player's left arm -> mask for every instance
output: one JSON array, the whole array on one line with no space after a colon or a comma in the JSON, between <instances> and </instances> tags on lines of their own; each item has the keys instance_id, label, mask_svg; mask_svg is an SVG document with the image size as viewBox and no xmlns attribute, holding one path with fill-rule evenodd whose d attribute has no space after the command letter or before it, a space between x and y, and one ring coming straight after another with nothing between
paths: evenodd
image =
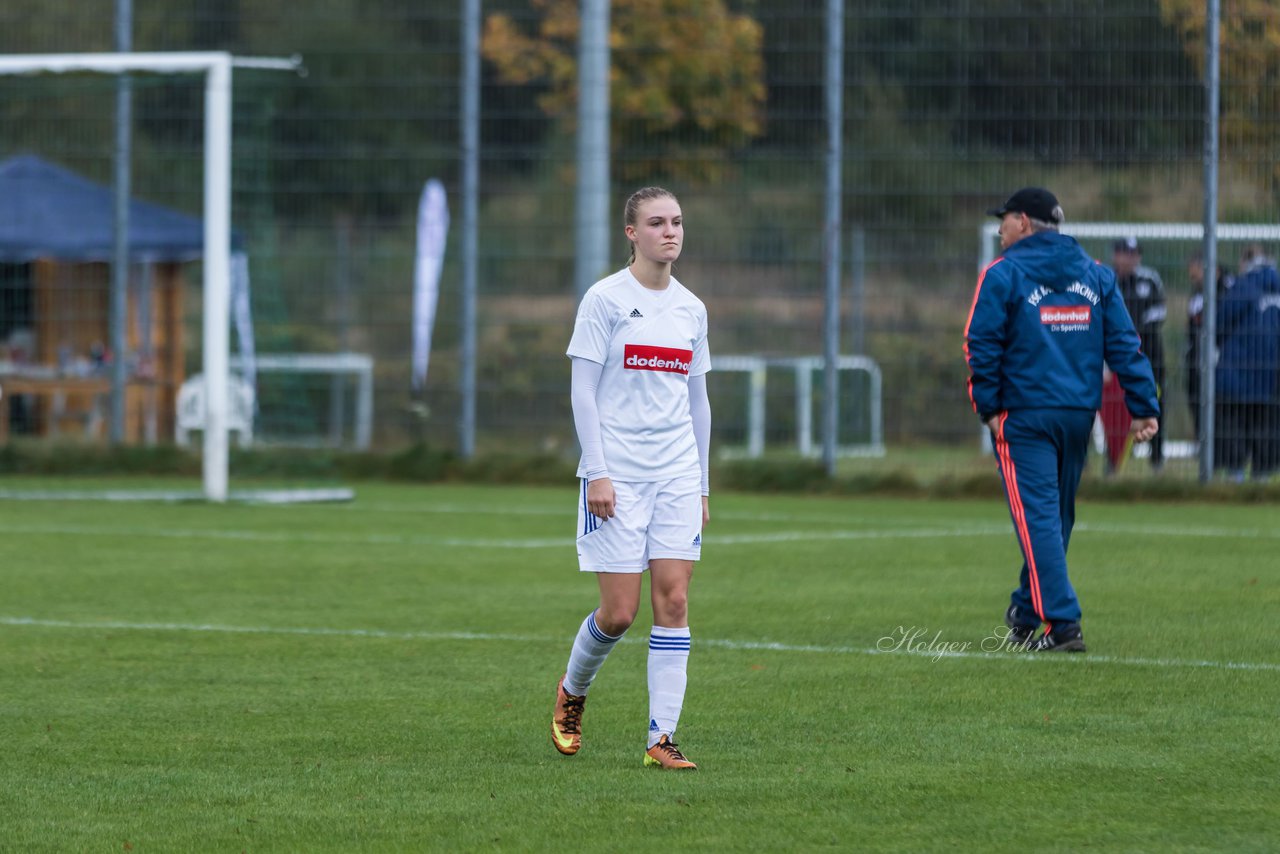
<instances>
[{"instance_id":1,"label":"player's left arm","mask_svg":"<svg viewBox=\"0 0 1280 854\"><path fill-rule=\"evenodd\" d=\"M688 383L691 418L701 469L701 487L703 518L704 526L709 520L709 451L711 427L711 412L706 381L706 373L690 377Z\"/></svg>"},{"instance_id":2,"label":"player's left arm","mask_svg":"<svg viewBox=\"0 0 1280 854\"><path fill-rule=\"evenodd\" d=\"M706 382L706 374L711 368L708 338L708 321L704 307L700 313L697 334L693 348L694 352L689 379L689 400L694 433L701 469L702 520L704 527L709 521L709 480L710 456L711 412Z\"/></svg>"}]
</instances>

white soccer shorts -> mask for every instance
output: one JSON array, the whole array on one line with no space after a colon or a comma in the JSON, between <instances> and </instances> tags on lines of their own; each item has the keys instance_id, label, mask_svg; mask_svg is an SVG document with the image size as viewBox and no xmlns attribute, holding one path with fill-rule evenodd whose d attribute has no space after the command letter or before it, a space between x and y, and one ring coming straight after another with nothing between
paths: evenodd
<instances>
[{"instance_id":1,"label":"white soccer shorts","mask_svg":"<svg viewBox=\"0 0 1280 854\"><path fill-rule=\"evenodd\" d=\"M646 571L650 559L700 560L702 513L700 474L693 474L662 482L613 482L616 495L615 516L611 519L602 519L589 512L586 505L587 480L581 480L578 512L577 551L581 571L635 573Z\"/></svg>"}]
</instances>

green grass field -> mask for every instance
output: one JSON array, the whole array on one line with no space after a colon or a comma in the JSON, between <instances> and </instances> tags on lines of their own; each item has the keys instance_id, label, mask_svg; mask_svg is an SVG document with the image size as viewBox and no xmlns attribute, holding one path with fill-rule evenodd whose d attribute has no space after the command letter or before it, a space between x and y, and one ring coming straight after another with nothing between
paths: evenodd
<instances>
[{"instance_id":1,"label":"green grass field","mask_svg":"<svg viewBox=\"0 0 1280 854\"><path fill-rule=\"evenodd\" d=\"M568 759L552 750L548 728L554 689L577 625L596 602L593 578L578 573L571 542L577 489L361 485L352 504L275 507L0 501L0 849L15 851L634 850L1273 851L1280 847L1280 643L1280 534L1275 506L1083 504L1071 554L1090 653L1068 657L984 654L981 643L998 627L1019 560L1004 507L996 501L942 502L717 494L692 590L690 687L677 740L702 769L678 775L641 768L646 718L644 612L597 679L587 706L583 752ZM915 651L895 647L906 631Z\"/></svg>"}]
</instances>

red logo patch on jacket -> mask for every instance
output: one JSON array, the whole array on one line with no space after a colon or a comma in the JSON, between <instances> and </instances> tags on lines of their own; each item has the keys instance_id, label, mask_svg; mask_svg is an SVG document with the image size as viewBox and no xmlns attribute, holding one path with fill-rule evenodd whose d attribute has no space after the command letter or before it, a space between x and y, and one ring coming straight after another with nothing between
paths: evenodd
<instances>
[{"instance_id":1,"label":"red logo patch on jacket","mask_svg":"<svg viewBox=\"0 0 1280 854\"><path fill-rule=\"evenodd\" d=\"M1039 310L1042 324L1052 324L1089 325L1091 318L1091 306L1041 306Z\"/></svg>"},{"instance_id":2,"label":"red logo patch on jacket","mask_svg":"<svg viewBox=\"0 0 1280 854\"><path fill-rule=\"evenodd\" d=\"M683 374L688 375L693 354L693 350L645 345L626 344L624 348L624 368L632 370L645 370Z\"/></svg>"}]
</instances>

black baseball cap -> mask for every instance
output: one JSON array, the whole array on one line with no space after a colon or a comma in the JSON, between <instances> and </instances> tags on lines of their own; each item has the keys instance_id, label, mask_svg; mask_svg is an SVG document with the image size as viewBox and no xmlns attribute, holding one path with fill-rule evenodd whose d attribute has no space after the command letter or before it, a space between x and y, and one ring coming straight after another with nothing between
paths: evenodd
<instances>
[{"instance_id":1,"label":"black baseball cap","mask_svg":"<svg viewBox=\"0 0 1280 854\"><path fill-rule=\"evenodd\" d=\"M1011 212L1025 213L1033 219L1056 225L1061 223L1062 211L1057 198L1047 189L1036 187L1027 187L1016 191L1003 205L987 210L988 215L999 218Z\"/></svg>"},{"instance_id":2,"label":"black baseball cap","mask_svg":"<svg viewBox=\"0 0 1280 854\"><path fill-rule=\"evenodd\" d=\"M1129 236L1115 241L1113 245L1113 251L1118 252L1124 251L1129 252L1141 252L1141 246L1135 236Z\"/></svg>"}]
</instances>

